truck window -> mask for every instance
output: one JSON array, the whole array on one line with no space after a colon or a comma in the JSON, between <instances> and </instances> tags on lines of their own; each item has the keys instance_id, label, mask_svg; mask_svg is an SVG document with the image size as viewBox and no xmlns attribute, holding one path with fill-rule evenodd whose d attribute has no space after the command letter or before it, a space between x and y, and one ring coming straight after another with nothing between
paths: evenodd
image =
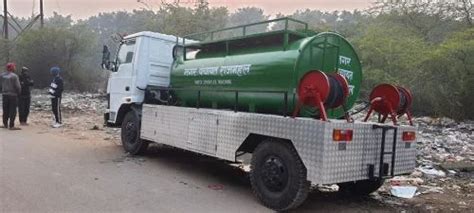
<instances>
[{"instance_id":1,"label":"truck window","mask_svg":"<svg viewBox=\"0 0 474 213\"><path fill-rule=\"evenodd\" d=\"M120 51L119 49L117 60L118 60L118 64L124 64L131 63L133 59L135 47L136 40L127 40L129 41L125 41L120 47Z\"/></svg>"},{"instance_id":2,"label":"truck window","mask_svg":"<svg viewBox=\"0 0 474 213\"><path fill-rule=\"evenodd\" d=\"M196 48L188 47L186 49L186 59L188 60L195 59L196 55L200 50ZM184 47L181 45L175 45L173 48L173 57L176 61L176 58L182 57L184 50L183 51Z\"/></svg>"}]
</instances>

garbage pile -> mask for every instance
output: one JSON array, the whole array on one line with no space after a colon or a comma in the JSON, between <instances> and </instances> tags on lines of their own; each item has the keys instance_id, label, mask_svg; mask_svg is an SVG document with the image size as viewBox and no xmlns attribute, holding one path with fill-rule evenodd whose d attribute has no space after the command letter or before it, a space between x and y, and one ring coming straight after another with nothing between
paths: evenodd
<instances>
[{"instance_id":1,"label":"garbage pile","mask_svg":"<svg viewBox=\"0 0 474 213\"><path fill-rule=\"evenodd\" d=\"M474 189L474 121L457 122L448 118L440 118L420 117L415 119L415 123L418 127L417 150L417 167L412 174L405 176L399 176L386 181L385 185L381 188L376 196L379 200L387 201L402 205L393 200L394 197L405 199L427 194L431 194L436 193L441 194L445 193L456 197L460 197L466 200L472 200ZM459 208L468 208L472 203L461 200L458 202Z\"/></svg>"},{"instance_id":2,"label":"garbage pile","mask_svg":"<svg viewBox=\"0 0 474 213\"><path fill-rule=\"evenodd\" d=\"M442 168L447 171L464 170L470 170L466 166L474 163L474 121L467 121L458 123L451 119L445 118L434 119L426 117L423 117L415 119L419 129L421 136L418 141L418 155L417 162L420 166L420 170L426 174L429 173L434 173L431 175L444 176L443 173L433 171L433 167L438 168Z\"/></svg>"},{"instance_id":3,"label":"garbage pile","mask_svg":"<svg viewBox=\"0 0 474 213\"><path fill-rule=\"evenodd\" d=\"M107 107L107 102L105 94L95 93L88 93L68 92L64 93L61 101L61 106L63 111L68 112L94 112L103 113ZM36 111L50 111L51 104L49 95L44 92L44 90L32 90L32 97L31 110Z\"/></svg>"}]
</instances>

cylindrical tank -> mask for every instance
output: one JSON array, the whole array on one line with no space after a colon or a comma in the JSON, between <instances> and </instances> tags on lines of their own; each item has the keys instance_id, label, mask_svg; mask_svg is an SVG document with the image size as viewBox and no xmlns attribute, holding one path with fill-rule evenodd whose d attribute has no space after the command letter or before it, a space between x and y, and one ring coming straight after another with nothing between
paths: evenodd
<instances>
[{"instance_id":1,"label":"cylindrical tank","mask_svg":"<svg viewBox=\"0 0 474 213\"><path fill-rule=\"evenodd\" d=\"M362 78L361 64L357 55L350 43L340 35L335 33L326 32L310 36L306 36L278 33L259 36L249 36L244 38L224 41L192 44L188 47L198 49L194 58L181 58L174 61L171 73L171 87L181 106L226 109L233 109L237 105L239 111L244 111L273 114L282 114L285 110L285 91L287 95L287 110L289 114L293 111L298 101L296 93L300 79L308 72L316 70L328 73L338 72L348 79L350 92L345 108L350 109L358 97ZM317 116L319 112L316 108L304 107L298 116L307 117ZM328 118L341 118L344 112L342 106L328 111ZM283 42L287 37L289 42Z\"/></svg>"}]
</instances>

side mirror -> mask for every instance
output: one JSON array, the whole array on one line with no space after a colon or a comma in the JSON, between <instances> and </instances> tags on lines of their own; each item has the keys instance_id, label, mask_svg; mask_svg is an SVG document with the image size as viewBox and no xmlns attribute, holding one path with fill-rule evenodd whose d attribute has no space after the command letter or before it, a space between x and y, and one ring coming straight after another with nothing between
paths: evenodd
<instances>
[{"instance_id":1,"label":"side mirror","mask_svg":"<svg viewBox=\"0 0 474 213\"><path fill-rule=\"evenodd\" d=\"M107 45L104 45L103 48L102 57L102 61L101 65L103 69L111 70L110 53L109 49Z\"/></svg>"},{"instance_id":2,"label":"side mirror","mask_svg":"<svg viewBox=\"0 0 474 213\"><path fill-rule=\"evenodd\" d=\"M110 65L109 70L113 72L117 72L118 71L118 67L116 63L117 62L110 62Z\"/></svg>"}]
</instances>

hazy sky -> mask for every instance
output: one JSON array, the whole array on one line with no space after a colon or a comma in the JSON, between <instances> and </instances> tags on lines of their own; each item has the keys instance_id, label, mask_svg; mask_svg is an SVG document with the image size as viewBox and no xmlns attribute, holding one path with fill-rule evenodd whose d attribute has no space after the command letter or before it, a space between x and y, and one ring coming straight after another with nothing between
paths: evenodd
<instances>
[{"instance_id":1,"label":"hazy sky","mask_svg":"<svg viewBox=\"0 0 474 213\"><path fill-rule=\"evenodd\" d=\"M304 9L308 8L312 9L331 10L344 10L362 9L367 8L373 0L209 0L211 6L227 6L231 11L239 7L252 6L256 6L264 9L266 14L275 14L279 12L289 14L298 9ZM143 4L137 2L137 0L44 0L45 12L47 16L51 15L53 11L59 12L61 14L67 14L72 15L74 19L83 18L103 12L122 10L130 10L144 8ZM39 9L39 0L7 0L9 5L9 11L16 16L31 16L33 9L37 15ZM152 8L158 9L160 0L140 0L145 2ZM181 2L192 2L196 0L181 0ZM167 2L173 2L173 0L167 0ZM3 11L3 1L2 6L0 10Z\"/></svg>"}]
</instances>

